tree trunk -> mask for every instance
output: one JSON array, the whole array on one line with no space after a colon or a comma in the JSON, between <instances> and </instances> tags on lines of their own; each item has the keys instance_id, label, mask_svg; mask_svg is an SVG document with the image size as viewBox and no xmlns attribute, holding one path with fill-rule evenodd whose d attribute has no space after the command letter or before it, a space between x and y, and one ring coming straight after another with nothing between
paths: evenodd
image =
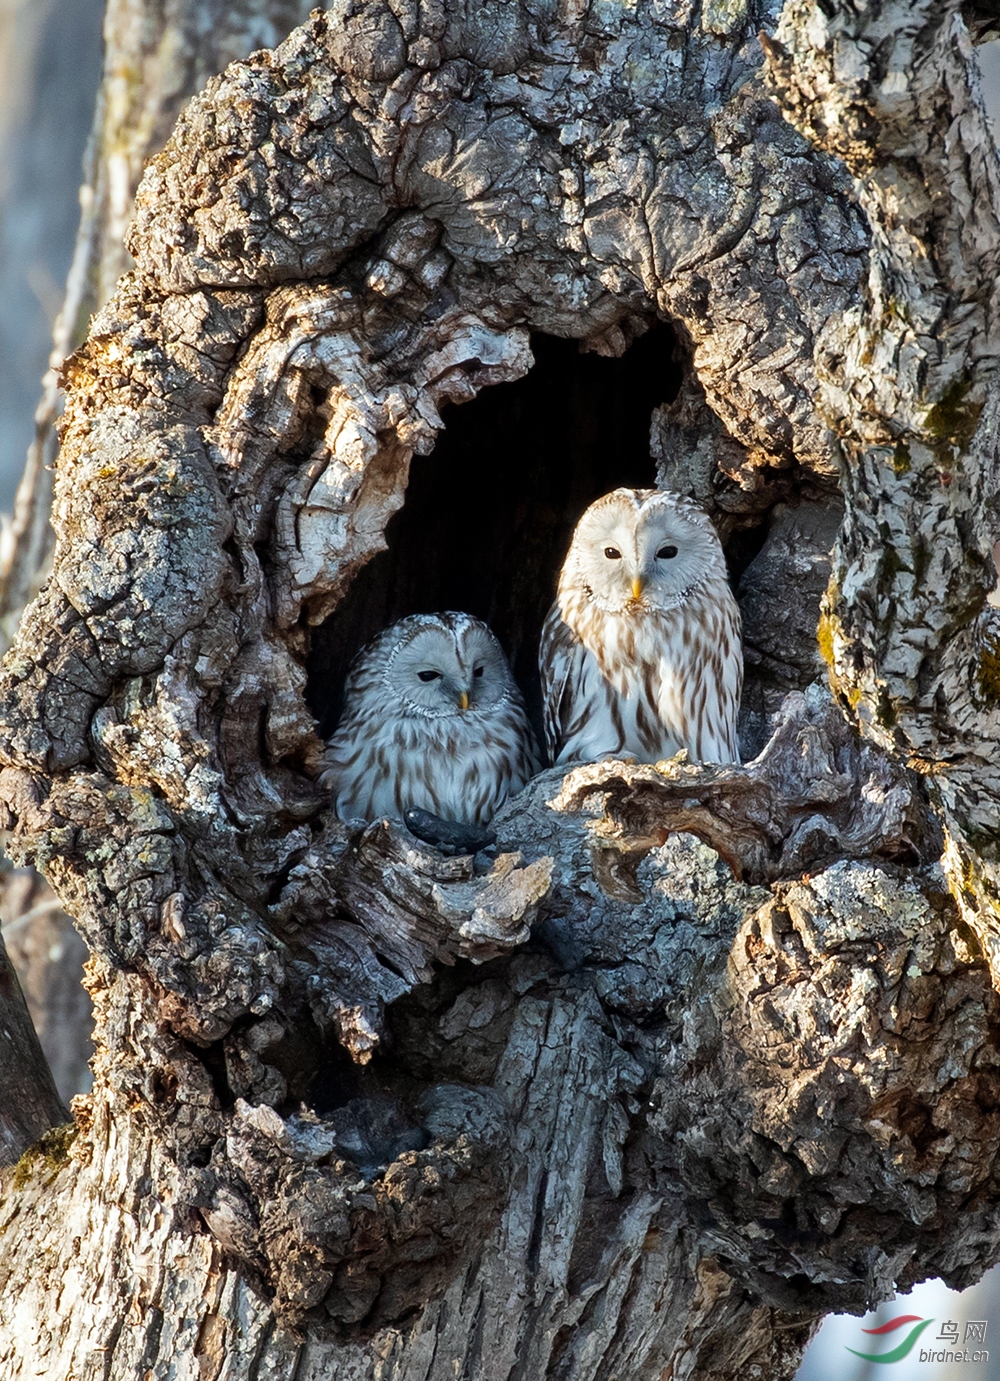
<instances>
[{"instance_id":1,"label":"tree trunk","mask_svg":"<svg viewBox=\"0 0 1000 1381\"><path fill-rule=\"evenodd\" d=\"M627 9L427 6L348 0L209 84L146 173L128 243L136 264L67 366L68 400L55 490L53 579L28 610L0 677L0 787L19 860L37 860L87 939L98 1026L95 1080L69 1151L26 1162L0 1209L4 1375L368 1381L791 1377L815 1323L829 1308L863 1310L930 1274L962 1287L1000 1257L998 1024L1000 615L987 604L997 530L997 167L958 4L716 0ZM314 773L347 660L375 629L418 608L461 607L492 620L538 713L533 649L569 532L586 502L617 483L655 482L697 495L719 522L744 612L747 659L742 768L611 761L542 773L495 821L496 845L474 857L445 857L388 821L356 828L332 819Z\"/></svg>"},{"instance_id":2,"label":"tree trunk","mask_svg":"<svg viewBox=\"0 0 1000 1381\"><path fill-rule=\"evenodd\" d=\"M8 647L24 607L46 575L53 545L50 518L53 470L58 452L56 425L62 406L60 372L68 355L83 340L92 314L107 302L131 261L123 242L143 168L150 157L162 148L183 105L210 77L257 48L273 46L310 12L307 0L108 0L105 24L105 64L80 188L81 218L63 306L55 326L52 353L36 415L36 432L16 500L12 531L0 564L0 646Z\"/></svg>"},{"instance_id":3,"label":"tree trunk","mask_svg":"<svg viewBox=\"0 0 1000 1381\"><path fill-rule=\"evenodd\" d=\"M60 372L69 353L83 341L91 315L106 302L131 261L122 241L146 160L162 148L184 103L216 72L259 47L273 46L309 14L308 0L166 0L109 0L105 26L105 68L84 168L80 224L63 307L55 326L51 357L35 419L36 433L17 495L12 525L0 558L0 649L9 646L24 608L49 575L54 536L50 521L53 473L58 453L57 423L62 407ZM81 980L85 952L64 912L47 909L38 892L45 886L30 870L22 870L3 894L4 934L11 925L10 954L62 1098L89 1086L91 1011Z\"/></svg>"}]
</instances>

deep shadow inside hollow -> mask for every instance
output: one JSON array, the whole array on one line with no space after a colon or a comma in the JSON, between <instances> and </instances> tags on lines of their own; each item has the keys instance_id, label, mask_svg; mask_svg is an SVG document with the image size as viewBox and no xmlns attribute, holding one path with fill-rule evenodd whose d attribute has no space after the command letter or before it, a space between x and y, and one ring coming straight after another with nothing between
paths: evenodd
<instances>
[{"instance_id":1,"label":"deep shadow inside hollow","mask_svg":"<svg viewBox=\"0 0 1000 1381\"><path fill-rule=\"evenodd\" d=\"M314 634L308 668L308 697L324 737L333 732L340 710L340 693L351 658L369 639L396 620L412 613L460 609L486 620L500 640L527 699L536 732L541 728L541 701L537 661L539 635L574 526L588 503L617 486L650 487L656 480L648 443L652 409L675 398L682 381L673 332L660 324L636 340L617 360L580 352L578 342L538 334L531 339L536 364L522 380L486 388L467 404L445 408L445 426L431 455L413 461L404 505L387 526L388 550L373 558L355 579L344 602Z\"/></svg>"}]
</instances>

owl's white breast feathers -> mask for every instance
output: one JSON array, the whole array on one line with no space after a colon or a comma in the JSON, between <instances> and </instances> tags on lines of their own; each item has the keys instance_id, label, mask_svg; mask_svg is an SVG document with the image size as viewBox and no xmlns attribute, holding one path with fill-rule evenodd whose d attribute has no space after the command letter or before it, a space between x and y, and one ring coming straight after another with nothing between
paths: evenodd
<instances>
[{"instance_id":1,"label":"owl's white breast feathers","mask_svg":"<svg viewBox=\"0 0 1000 1381\"><path fill-rule=\"evenodd\" d=\"M562 591L545 622L540 653L544 696L547 746L554 762L563 763L627 754L644 761L659 761L685 748L692 762L731 762L739 760L736 726L742 680L739 612L727 580L707 580L673 609L604 612L581 590Z\"/></svg>"},{"instance_id":2,"label":"owl's white breast feathers","mask_svg":"<svg viewBox=\"0 0 1000 1381\"><path fill-rule=\"evenodd\" d=\"M473 713L460 719L409 721L389 716L379 719L369 714L344 720L327 746L321 784L333 790L335 812L342 818L401 818L407 808L420 807L449 820L472 824L487 824L507 796L521 789L538 768L525 746L525 723L523 713L512 707L494 713L487 727Z\"/></svg>"}]
</instances>

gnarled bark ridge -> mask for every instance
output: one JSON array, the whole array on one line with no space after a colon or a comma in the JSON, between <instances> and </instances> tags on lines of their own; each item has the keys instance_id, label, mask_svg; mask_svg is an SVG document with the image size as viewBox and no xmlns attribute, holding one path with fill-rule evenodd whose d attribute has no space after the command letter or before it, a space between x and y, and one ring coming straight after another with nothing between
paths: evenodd
<instances>
[{"instance_id":1,"label":"gnarled bark ridge","mask_svg":"<svg viewBox=\"0 0 1000 1381\"><path fill-rule=\"evenodd\" d=\"M0 1214L5 1297L21 1320L45 1320L50 1292L110 1281L100 1307L0 1333L7 1373L65 1375L95 1348L110 1379L172 1363L181 1377L550 1378L790 1376L815 1320L828 1308L861 1309L930 1273L964 1285L999 1257L997 1019L997 618L985 608L996 485L996 166L958 5L671 2L649 8L413 5L367 0L317 14L276 50L234 65L192 102L142 185L129 245L137 263L73 360L56 493L54 570L3 666L0 788L20 855L38 860L87 938L100 1027L95 1086L66 1163L25 1175ZM696 493L717 517L739 576L751 656L744 736L760 753L744 769L614 763L544 773L502 811L493 850L448 859L389 823L356 828L334 821L315 782L316 724L337 692L323 677L345 627L363 633L360 572L403 547L408 497L433 470L444 408L527 374L543 331L615 358L659 320L672 328L685 379L651 421L659 481ZM533 515L498 557L544 581L558 563L559 514ZM440 522L467 522L462 471L438 496ZM522 634L533 618L515 594L500 612ZM386 607L394 617L421 594L398 581Z\"/></svg>"},{"instance_id":2,"label":"gnarled bark ridge","mask_svg":"<svg viewBox=\"0 0 1000 1381\"><path fill-rule=\"evenodd\" d=\"M7 650L24 609L48 577L55 536L50 524L54 468L58 454L57 422L64 401L59 373L69 353L84 340L90 316L110 299L118 279L132 264L122 242L145 161L162 149L186 100L229 62L263 46L273 46L309 14L307 0L109 0L104 23L105 62L79 193L81 216L62 308L54 327L51 355L35 417L35 435L15 500L13 520L0 547L0 649ZM39 896L46 886L31 870L20 870L0 894L5 936L12 935L11 955L62 1097L89 1087L91 1009L80 979L85 952L65 913L46 910Z\"/></svg>"},{"instance_id":3,"label":"gnarled bark ridge","mask_svg":"<svg viewBox=\"0 0 1000 1381\"><path fill-rule=\"evenodd\" d=\"M105 51L103 76L86 153L80 195L81 216L62 308L54 326L51 355L35 417L35 435L17 494L9 538L0 557L0 646L7 650L22 612L48 572L54 538L51 528L52 472L58 453L57 421L62 407L61 369L68 355L83 341L91 315L108 301L131 261L123 243L143 169L150 156L161 151L186 100L228 64L260 47L273 46L309 14L308 0L107 0L104 27Z\"/></svg>"}]
</instances>

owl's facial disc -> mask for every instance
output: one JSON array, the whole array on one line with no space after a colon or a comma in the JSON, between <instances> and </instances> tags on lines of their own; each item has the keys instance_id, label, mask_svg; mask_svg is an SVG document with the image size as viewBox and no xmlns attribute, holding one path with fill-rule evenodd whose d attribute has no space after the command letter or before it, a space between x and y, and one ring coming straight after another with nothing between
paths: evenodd
<instances>
[{"instance_id":1,"label":"owl's facial disc","mask_svg":"<svg viewBox=\"0 0 1000 1381\"><path fill-rule=\"evenodd\" d=\"M456 716L495 705L507 691L506 668L498 646L488 631L471 623L454 631L436 626L421 629L397 650L387 671L387 683L398 698L402 710L423 717L440 718Z\"/></svg>"},{"instance_id":2,"label":"owl's facial disc","mask_svg":"<svg viewBox=\"0 0 1000 1381\"><path fill-rule=\"evenodd\" d=\"M577 576L589 589L593 602L606 612L619 614L627 609L665 610L674 607L707 576L726 574L720 543L707 519L678 510L675 502L656 493L640 499L627 492L609 496L584 513L574 537L571 554Z\"/></svg>"}]
</instances>

